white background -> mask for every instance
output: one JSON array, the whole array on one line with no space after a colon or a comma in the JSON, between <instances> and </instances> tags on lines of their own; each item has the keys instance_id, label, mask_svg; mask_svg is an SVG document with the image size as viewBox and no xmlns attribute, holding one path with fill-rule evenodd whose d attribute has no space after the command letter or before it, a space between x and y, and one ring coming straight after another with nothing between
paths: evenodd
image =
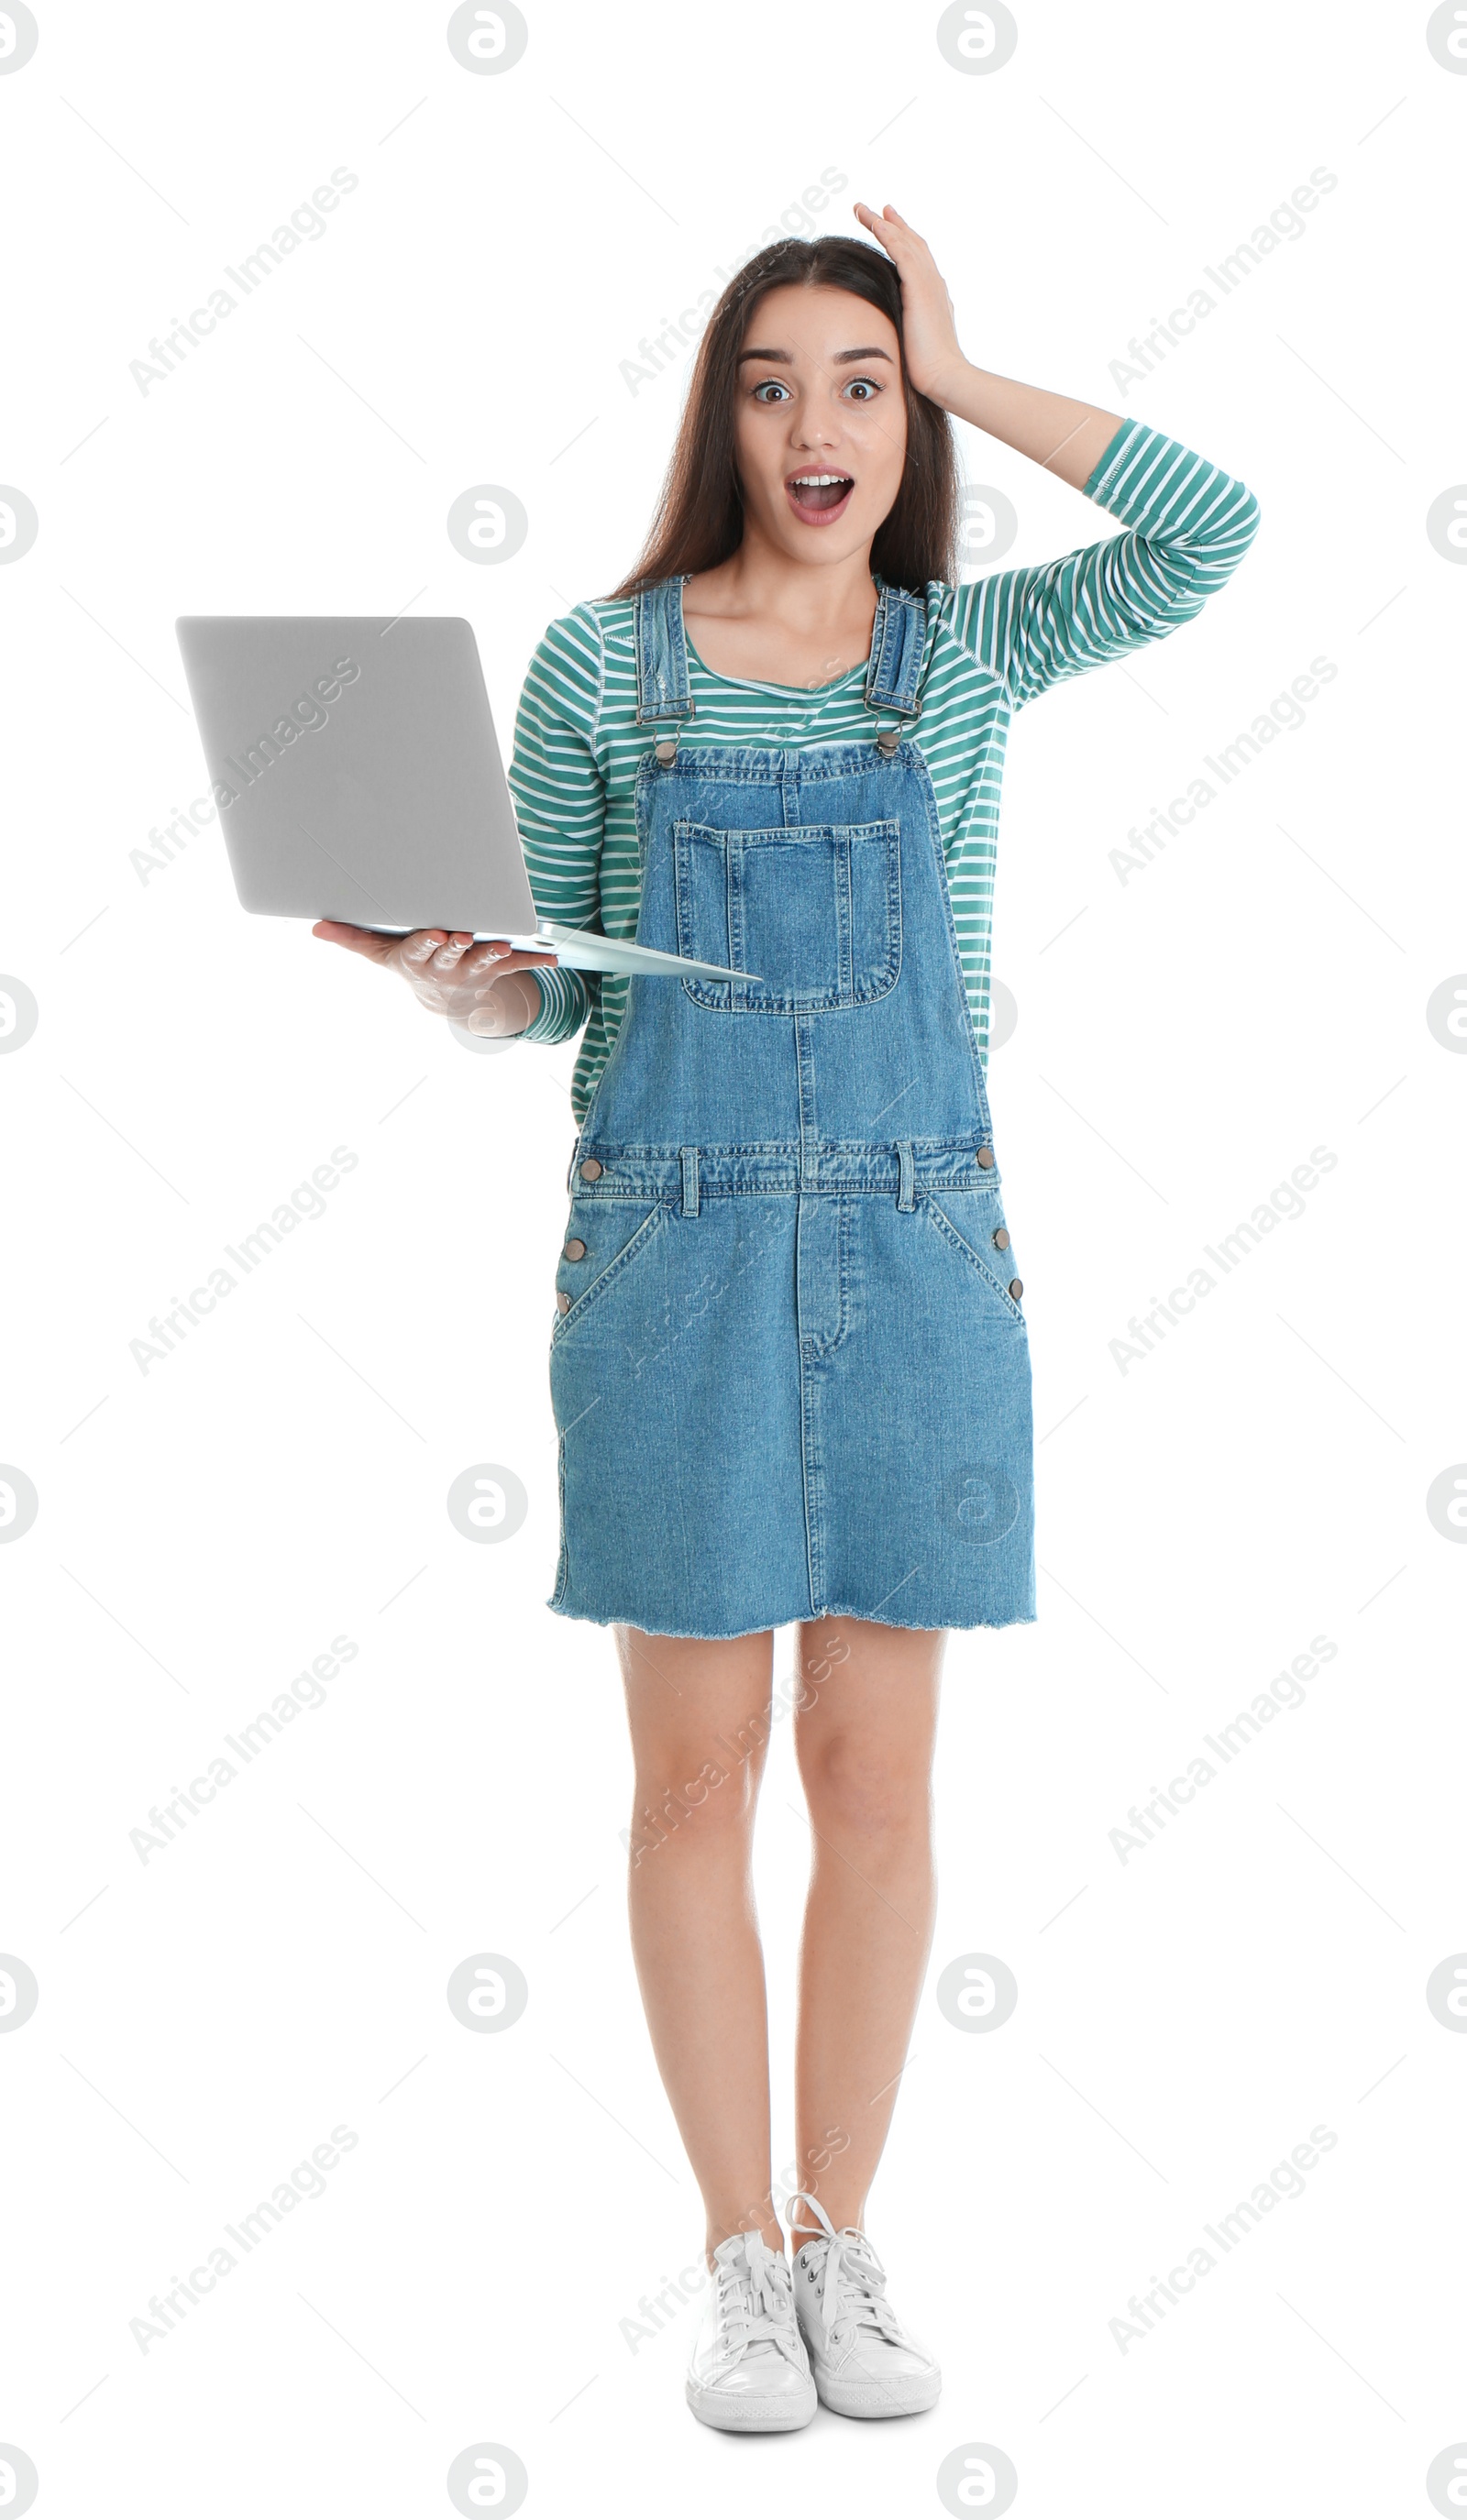
<instances>
[{"instance_id":1,"label":"white background","mask_svg":"<svg viewBox=\"0 0 1467 2520\"><path fill-rule=\"evenodd\" d=\"M1427 508L1465 474L1455 253L1467 84L1433 59L1418 7L1023 8L1015 57L991 76L949 67L930 10L538 6L513 70L474 76L448 51L442 8L47 9L34 59L0 83L10 367L0 472L38 511L35 548L0 572L9 856L1 964L38 1002L35 1036L4 1060L9 1359L0 1452L38 1491L35 1526L0 1552L5 1598L3 1948L40 1983L34 2017L1 2041L9 2206L0 2434L36 2463L41 2512L436 2513L466 2445L506 2443L527 2465L531 2511L628 2509L939 2511L938 2465L964 2443L1004 2450L1026 2513L1427 2513L1427 2464L1464 2436L1462 2039L1427 2008L1427 1974L1464 1945L1459 1666L1466 1555L1427 1518L1428 1485L1467 1454L1459 1342L1463 1060L1427 1028L1427 998L1467 964L1459 814L1460 571L1427 540ZM938 1778L941 1911L901 2102L869 2217L899 2308L940 2355L947 2385L930 2416L741 2443L695 2426L681 2399L689 2311L633 2351L620 2323L701 2251L702 2214L642 2028L622 1907L629 1765L610 1633L554 1618L555 1452L545 1364L570 1146L572 1044L473 1057L380 974L236 905L214 828L144 882L130 855L204 783L171 623L187 610L468 613L504 724L542 626L631 562L671 443L689 356L632 393L620 367L831 170L824 228L853 233L852 199L893 200L935 244L971 358L1151 422L1243 477L1261 501L1261 534L1231 585L1176 638L1048 697L1015 726L1004 810L994 961L1019 1015L988 1075L1035 1356L1040 1584L1038 1624L951 1642ZM791 1963L808 1846L784 1725L773 1748L756 1855L775 2023L776 2167L789 2160ZM357 1658L174 1842L141 1862L129 1833L340 1634ZM141 394L128 366L341 165L358 189L174 374ZM1164 1833L1123 1865L1109 1833L1318 1635L1337 1656ZM1321 654L1337 677L1164 855L1123 884L1109 854ZM341 1145L358 1165L231 1298L144 1374L128 1345ZM1109 1344L1320 1145L1337 1165L1194 1314L1123 1373ZM145 2354L128 2324L342 2124L358 2143L266 2241ZM1336 2146L1197 2289L1123 2354L1109 2324L1319 2125ZM1321 166L1336 189L1143 382L1117 383L1111 363ZM1075 492L964 428L967 475L1013 500L1023 563L1112 530ZM521 2022L476 2037L447 2008L448 1971L475 1952L509 1955L530 1986ZM476 568L447 540L449 503L481 481L514 489L530 528L513 561ZM448 1482L480 1462L514 1469L530 1508L511 1542L472 1546L447 1520ZM1001 2030L965 2036L937 2007L939 1970L970 1951L1001 1957L1021 1993Z\"/></svg>"}]
</instances>

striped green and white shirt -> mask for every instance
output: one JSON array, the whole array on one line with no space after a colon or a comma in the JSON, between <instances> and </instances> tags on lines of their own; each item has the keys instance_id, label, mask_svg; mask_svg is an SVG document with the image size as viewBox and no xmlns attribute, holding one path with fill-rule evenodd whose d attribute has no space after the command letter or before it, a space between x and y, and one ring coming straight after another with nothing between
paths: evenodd
<instances>
[{"instance_id":1,"label":"striped green and white shirt","mask_svg":"<svg viewBox=\"0 0 1467 2520\"><path fill-rule=\"evenodd\" d=\"M958 585L927 584L927 670L922 714L912 737L932 776L965 984L982 1055L986 1053L990 928L1000 790L1007 731L1013 712L1052 685L1169 633L1194 615L1239 562L1258 530L1259 503L1240 481L1134 418L1123 419L1083 488L1127 530L1051 562ZM633 790L652 733L635 725L636 678L630 599L588 601L550 626L534 653L519 706L510 781L538 914L626 939L636 932L640 885ZM698 745L781 746L859 741L871 734L863 664L816 691L719 676L703 664L689 649ZM622 1018L627 978L540 967L541 1011L521 1038L561 1042L586 1026L571 1088L575 1120L582 1120Z\"/></svg>"}]
</instances>

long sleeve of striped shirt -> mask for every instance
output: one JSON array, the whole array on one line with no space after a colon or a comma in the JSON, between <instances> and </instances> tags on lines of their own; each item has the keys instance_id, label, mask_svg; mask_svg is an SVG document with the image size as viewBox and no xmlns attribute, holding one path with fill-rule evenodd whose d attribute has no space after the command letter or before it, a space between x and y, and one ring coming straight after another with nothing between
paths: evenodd
<instances>
[{"instance_id":1,"label":"long sleeve of striped shirt","mask_svg":"<svg viewBox=\"0 0 1467 2520\"><path fill-rule=\"evenodd\" d=\"M1132 417L1123 421L1085 483L1082 492L1130 528L1049 562L994 574L959 588L952 626L965 647L1001 676L1015 710L1058 682L1168 634L1195 615L1237 566L1258 532L1258 501L1241 481Z\"/></svg>"},{"instance_id":2,"label":"long sleeve of striped shirt","mask_svg":"<svg viewBox=\"0 0 1467 2520\"><path fill-rule=\"evenodd\" d=\"M599 929L601 853L605 823L606 793L592 746L600 707L604 667L601 641L595 619L584 607L551 625L535 651L518 707L509 780L536 911L565 924ZM519 1038L559 1043L579 1032L597 1002L600 976L543 964L535 970L541 1009Z\"/></svg>"}]
</instances>

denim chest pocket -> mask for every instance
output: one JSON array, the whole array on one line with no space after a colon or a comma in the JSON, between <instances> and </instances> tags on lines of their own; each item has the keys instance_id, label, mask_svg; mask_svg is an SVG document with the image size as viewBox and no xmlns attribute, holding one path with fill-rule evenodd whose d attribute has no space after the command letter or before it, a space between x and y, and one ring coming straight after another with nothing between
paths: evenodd
<instances>
[{"instance_id":1,"label":"denim chest pocket","mask_svg":"<svg viewBox=\"0 0 1467 2520\"><path fill-rule=\"evenodd\" d=\"M679 952L756 976L723 981L685 976L681 986L696 1003L712 1011L784 1015L860 1006L882 998L894 986L900 972L902 942L899 821L895 818L857 825L801 826L744 832L680 821L672 828Z\"/></svg>"}]
</instances>

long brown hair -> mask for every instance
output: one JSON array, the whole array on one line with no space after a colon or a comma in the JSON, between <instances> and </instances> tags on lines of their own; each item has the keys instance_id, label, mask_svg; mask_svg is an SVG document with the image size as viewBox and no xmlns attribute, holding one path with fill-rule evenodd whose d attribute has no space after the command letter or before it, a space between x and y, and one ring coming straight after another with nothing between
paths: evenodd
<instances>
[{"instance_id":1,"label":"long brown hair","mask_svg":"<svg viewBox=\"0 0 1467 2520\"><path fill-rule=\"evenodd\" d=\"M744 538L744 509L734 448L739 356L751 317L767 292L782 286L833 287L864 299L890 318L902 344L901 292L896 267L873 247L852 239L779 239L752 257L730 280L702 338L667 473L640 559L613 593L627 598L666 578L709 571L730 557ZM956 453L947 413L911 385L902 346L901 378L907 421L906 462L895 501L872 539L871 567L891 585L919 591L930 579L954 580L959 491Z\"/></svg>"}]
</instances>

